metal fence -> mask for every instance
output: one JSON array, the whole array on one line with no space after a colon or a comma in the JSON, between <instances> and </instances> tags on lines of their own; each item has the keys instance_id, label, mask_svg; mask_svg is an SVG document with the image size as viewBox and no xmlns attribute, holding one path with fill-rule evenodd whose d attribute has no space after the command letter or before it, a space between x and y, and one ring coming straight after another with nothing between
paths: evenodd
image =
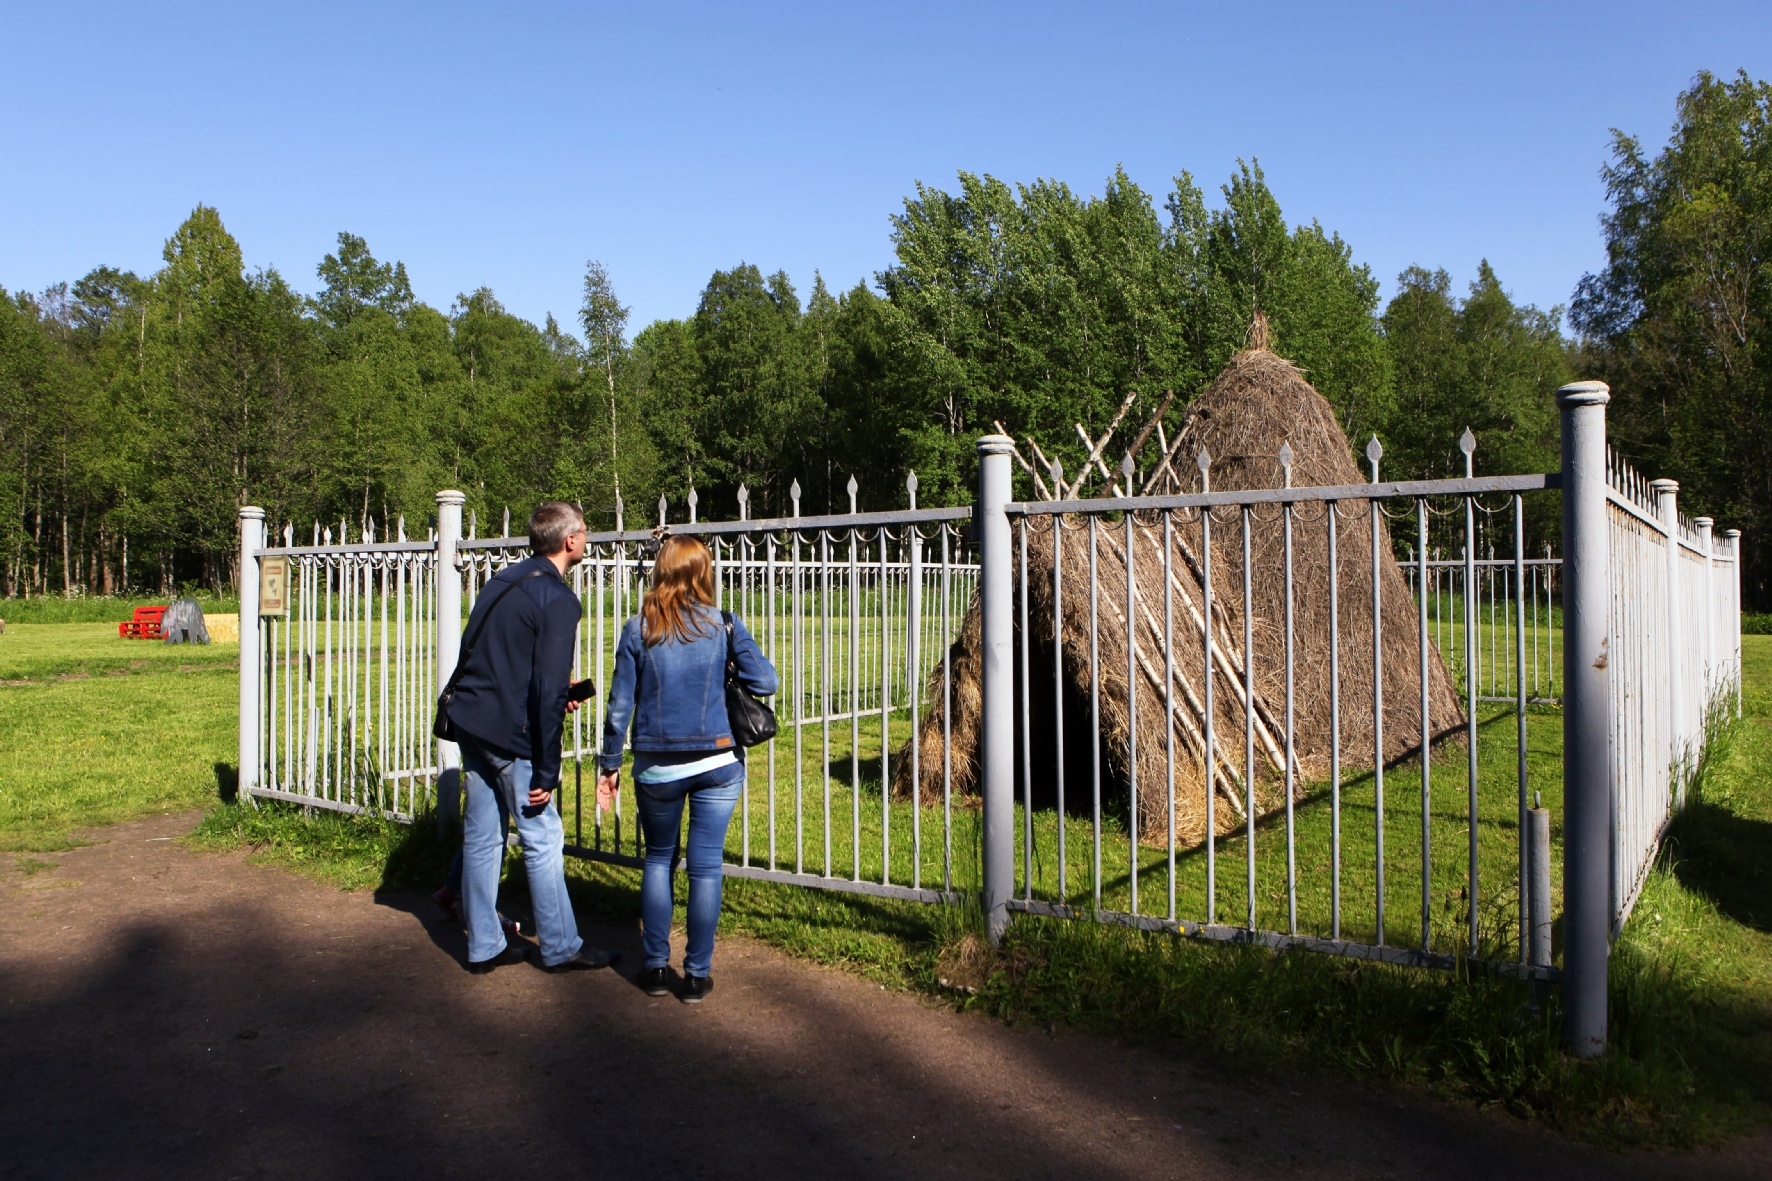
<instances>
[{"instance_id":1,"label":"metal fence","mask_svg":"<svg viewBox=\"0 0 1772 1181\"><path fill-rule=\"evenodd\" d=\"M1225 940L1293 946L1401 963L1451 965L1462 954L1525 958L1524 818L1532 785L1526 749L1531 706L1554 682L1541 659L1534 696L1531 642L1547 653L1557 639L1547 612L1532 603L1552 565L1525 553L1524 495L1554 486L1546 475L1380 483L1375 448L1372 484L1005 505L1016 565L1015 729L1020 743L1017 884L1007 910L1074 916ZM1076 739L1074 694L1034 692L1031 677L1088 687L1087 760L1066 759L1065 743ZM1421 542L1441 520L1457 522L1466 559L1420 564ZM1479 560L1479 521L1507 520L1512 553ZM1399 562L1392 531L1401 525L1417 543ZM1055 768L1049 805L1035 780L1040 766Z\"/></svg>"},{"instance_id":2,"label":"metal fence","mask_svg":"<svg viewBox=\"0 0 1772 1181\"><path fill-rule=\"evenodd\" d=\"M401 522L394 542L376 543L373 522L355 544L347 540L343 522L337 532L315 525L311 546L296 546L293 527L285 527L282 546L260 550L260 557L283 557L289 562L289 611L259 620L257 749L259 771L251 786L252 794L351 811L376 811L409 818L429 806L439 768L430 729L438 685L436 541L407 542Z\"/></svg>"},{"instance_id":3,"label":"metal fence","mask_svg":"<svg viewBox=\"0 0 1772 1181\"><path fill-rule=\"evenodd\" d=\"M1604 450L1604 386L1562 390L1564 466L1551 474L1383 482L1375 439L1367 484L1210 492L1211 457L1200 456L1204 493L1180 496L1014 502L1007 439L981 439L980 501L971 508L916 509L877 513L840 513L790 517L762 520L700 521L695 493L669 531L703 537L714 551L720 605L742 616L781 675L778 738L751 753L727 874L933 903L976 893L995 938L1014 912L1081 918L1193 936L1440 967L1474 960L1519 974L1563 978L1572 1042L1582 1054L1603 1043L1606 941L1623 924L1714 722L1739 688L1738 535L1678 516L1671 482L1646 483ZM314 530L313 545L266 545L259 510L242 510L241 793L326 808L415 816L452 789L460 756L428 734L438 686L455 666L463 621L489 576L527 554L526 538L462 536L461 493L445 492L426 542ZM568 725L563 810L574 856L634 865L641 849L630 797L599 814L590 788L617 637L642 600L654 531L620 528L592 536L571 581L583 607L573 676L594 678L600 692ZM1540 803L1563 810L1562 890L1527 848L1528 812ZM1561 497L1563 555L1528 543L1531 496ZM260 562L289 561L287 615L257 615ZM1565 937L1560 969L1537 938L1560 905Z\"/></svg>"},{"instance_id":4,"label":"metal fence","mask_svg":"<svg viewBox=\"0 0 1772 1181\"><path fill-rule=\"evenodd\" d=\"M1608 711L1612 790L1612 854L1610 880L1613 937L1621 930L1651 869L1666 827L1682 802L1712 727L1740 704L1738 529L1715 537L1711 518L1686 518L1677 508L1678 483L1671 480L1646 480L1615 454L1607 453L1606 502L1611 568Z\"/></svg>"}]
</instances>

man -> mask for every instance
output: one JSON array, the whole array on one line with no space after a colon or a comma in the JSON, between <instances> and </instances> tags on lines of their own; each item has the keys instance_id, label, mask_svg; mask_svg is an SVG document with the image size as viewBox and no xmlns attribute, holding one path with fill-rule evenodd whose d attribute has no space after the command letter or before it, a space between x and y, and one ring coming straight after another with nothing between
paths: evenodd
<instances>
[{"instance_id":1,"label":"man","mask_svg":"<svg viewBox=\"0 0 1772 1181\"><path fill-rule=\"evenodd\" d=\"M527 958L525 951L508 944L495 906L508 820L515 818L533 903L542 967L555 972L607 967L620 955L583 946L563 877L563 825L552 804L552 793L560 787L563 725L580 604L563 575L583 559L586 531L582 514L571 504L555 501L538 506L528 523L532 557L495 575L480 594L464 635L477 635L447 712L461 738L464 779L463 906L469 942L469 970L478 973Z\"/></svg>"}]
</instances>

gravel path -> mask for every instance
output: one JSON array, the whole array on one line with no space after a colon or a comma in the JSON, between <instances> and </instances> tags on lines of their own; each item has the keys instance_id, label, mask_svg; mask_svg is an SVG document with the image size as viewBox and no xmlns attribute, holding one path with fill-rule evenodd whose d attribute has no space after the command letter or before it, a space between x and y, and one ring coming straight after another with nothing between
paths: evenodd
<instances>
[{"instance_id":1,"label":"gravel path","mask_svg":"<svg viewBox=\"0 0 1772 1181\"><path fill-rule=\"evenodd\" d=\"M493 1175L776 1177L1499 1177L1769 1177L1772 1141L1766 1134L1721 1153L1618 1156L1583 1148L1508 1119L1321 1081L1245 1081L1189 1062L1098 1039L1006 1027L793 960L754 941L724 940L717 960L718 991L699 1008L648 998L632 985L639 943L634 929L587 929L589 938L628 952L620 971L554 977L521 965L476 978L461 969L465 941L434 914L425 896L349 894L231 856L193 853L177 841L197 817L173 814L96 831L95 844L51 857L56 867L30 874L0 856L0 1178L157 1177L482 1178Z\"/></svg>"}]
</instances>

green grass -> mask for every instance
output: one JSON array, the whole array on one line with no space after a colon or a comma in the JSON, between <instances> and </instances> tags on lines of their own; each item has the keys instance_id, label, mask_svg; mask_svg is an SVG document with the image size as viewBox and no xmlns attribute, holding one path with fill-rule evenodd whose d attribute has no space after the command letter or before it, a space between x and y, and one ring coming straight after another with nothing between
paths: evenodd
<instances>
[{"instance_id":1,"label":"green grass","mask_svg":"<svg viewBox=\"0 0 1772 1181\"><path fill-rule=\"evenodd\" d=\"M729 881L722 929L761 938L796 955L1018 1023L1060 1025L1203 1054L1236 1068L1297 1072L1423 1089L1543 1122L1576 1136L1615 1145L1714 1143L1772 1118L1772 861L1772 637L1746 639L1746 720L1724 730L1614 955L1611 1053L1596 1063L1574 1063L1559 1052L1556 994L1482 973L1408 970L1302 953L1278 954L1084 922L1019 918L1000 950L983 945L973 909L917 905L739 880ZM13 650L27 628L0 638L6 679L31 682L0 689L0 839L12 848L60 848L76 825L216 799L214 763L229 761L233 739L233 670L173 659L104 678L122 640L57 628ZM430 821L411 826L278 806L213 808L193 839L202 848L248 848L254 857L346 887L434 887L450 851ZM850 873L852 824L861 822L864 877L879 874L882 830L891 818L893 880L908 879L910 806L878 803L879 723L861 732L861 809L852 817L847 723L835 725L829 752L808 726L799 764L806 803L802 865L823 871L823 767L832 771L832 870ZM1500 709L1483 715L1480 876L1498 928L1512 905L1513 719ZM1462 939L1463 765L1451 750L1434 772L1434 941L1448 950ZM1386 775L1392 941L1410 943L1420 921L1409 861L1419 844L1419 784L1405 768ZM1345 786L1345 934L1372 920L1353 883L1370 872L1370 775ZM635 871L574 860L568 871L582 913L630 923L637 915ZM1320 792L1297 811L1301 928L1315 931L1323 920L1325 807ZM1270 822L1256 836L1262 924L1283 923L1283 831ZM1533 783L1556 809L1558 714L1534 711L1528 745ZM775 777L777 863L794 865L792 730L778 742ZM1104 904L1129 905L1130 844L1110 817L1103 859ZM1243 864L1239 837L1219 843L1220 918L1240 922ZM978 815L955 805L954 880L962 888L977 881ZM754 756L749 809L752 863L767 860L767 757ZM1036 813L1037 890L1054 896L1056 817ZM1069 896L1089 899L1087 823L1070 818ZM1163 912L1162 850L1141 849L1141 911ZM138 711L165 708L183 727L143 724L130 742L92 737ZM939 808L923 810L925 885L940 881ZM1199 853L1181 857L1177 910L1201 905ZM632 805L623 805L624 848L632 849ZM734 823L732 853L742 857L742 824ZM21 735L34 747L28 760L16 755ZM522 896L520 869L506 889ZM888 738L903 739L902 714Z\"/></svg>"},{"instance_id":2,"label":"green grass","mask_svg":"<svg viewBox=\"0 0 1772 1181\"><path fill-rule=\"evenodd\" d=\"M236 753L237 645L177 646L117 638L115 627L103 624L11 625L0 639L0 850L51 851L77 844L76 830L158 811L189 808L216 801L220 783L231 782Z\"/></svg>"}]
</instances>

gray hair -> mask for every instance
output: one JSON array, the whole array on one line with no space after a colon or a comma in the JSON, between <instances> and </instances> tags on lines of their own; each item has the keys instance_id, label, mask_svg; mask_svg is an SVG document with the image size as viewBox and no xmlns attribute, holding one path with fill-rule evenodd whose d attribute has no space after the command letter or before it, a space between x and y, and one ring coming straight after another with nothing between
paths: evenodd
<instances>
[{"instance_id":1,"label":"gray hair","mask_svg":"<svg viewBox=\"0 0 1772 1181\"><path fill-rule=\"evenodd\" d=\"M566 538L584 527L584 517L578 507L563 501L549 501L538 506L531 515L528 528L529 545L535 554L545 556L555 554L563 548Z\"/></svg>"}]
</instances>

